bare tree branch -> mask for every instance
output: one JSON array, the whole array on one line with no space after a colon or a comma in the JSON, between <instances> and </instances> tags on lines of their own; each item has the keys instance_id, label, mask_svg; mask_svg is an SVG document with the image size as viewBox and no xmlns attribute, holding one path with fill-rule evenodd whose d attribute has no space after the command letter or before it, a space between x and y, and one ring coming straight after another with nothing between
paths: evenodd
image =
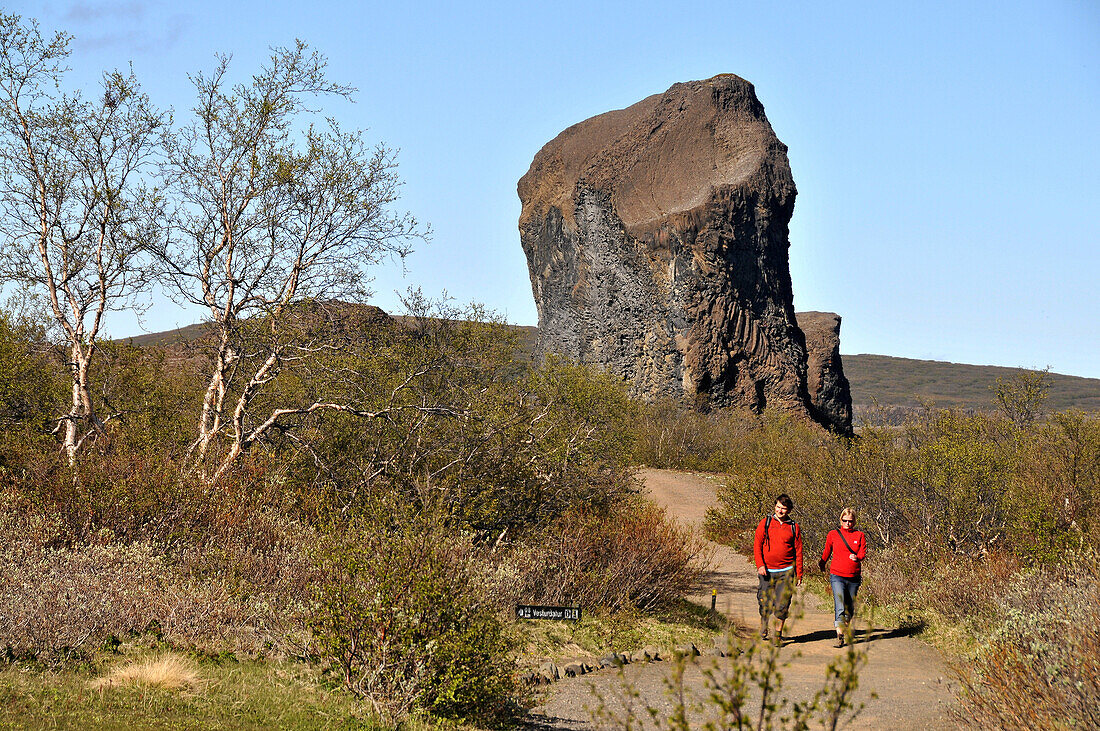
<instances>
[{"instance_id":1,"label":"bare tree branch","mask_svg":"<svg viewBox=\"0 0 1100 731\"><path fill-rule=\"evenodd\" d=\"M332 120L300 130L311 98L349 96L354 90L327 80L324 57L299 42L292 48L275 48L268 63L247 83L229 85L229 57L221 56L213 73L192 76L198 99L193 121L177 133L169 150L168 180L175 238L156 251L162 279L179 301L204 307L216 333L212 368L190 453L190 468L202 471L213 446L222 451L219 462L226 466L283 418L340 406L367 419L373 411L319 399L300 405L267 404L287 372L329 347L321 336L294 328L295 310L304 302L318 299L360 302L366 298L366 268L386 257L407 255L412 240L425 234L412 216L390 213L400 187L394 154L383 147L369 148L359 131L345 132ZM267 414L254 413L263 400ZM217 479L224 471L223 465L209 479Z\"/></svg>"},{"instance_id":2,"label":"bare tree branch","mask_svg":"<svg viewBox=\"0 0 1100 731\"><path fill-rule=\"evenodd\" d=\"M148 239L158 230L156 196L140 180L158 154L168 115L153 107L133 76L114 71L103 76L101 97L93 101L60 92L70 38L64 34L43 38L36 23L12 14L0 16L0 233L0 276L45 295L56 327L68 349L72 386L71 410L59 422L63 448L71 463L86 440L104 432L106 421L100 417L89 386L104 317L109 312L131 307L148 280L144 254Z\"/></svg>"}]
</instances>

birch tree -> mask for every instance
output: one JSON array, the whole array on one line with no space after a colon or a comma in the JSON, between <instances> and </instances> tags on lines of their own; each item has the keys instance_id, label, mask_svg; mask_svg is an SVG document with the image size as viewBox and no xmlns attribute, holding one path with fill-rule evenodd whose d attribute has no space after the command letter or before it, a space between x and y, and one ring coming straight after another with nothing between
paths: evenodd
<instances>
[{"instance_id":1,"label":"birch tree","mask_svg":"<svg viewBox=\"0 0 1100 731\"><path fill-rule=\"evenodd\" d=\"M275 48L268 62L248 83L229 84L230 57L220 57L212 74L191 77L198 96L192 121L176 133L170 149L168 170L174 235L158 252L164 280L180 301L203 307L215 333L212 364L188 461L212 483L245 451L291 419L322 410L341 410L372 417L350 405L318 399L288 404L271 401L279 375L329 348L325 341L293 326L298 305L306 300L363 301L367 296L365 269L386 256L404 256L420 230L412 216L390 212L400 190L394 153L382 146L369 147L360 131L345 131L333 120L307 125L315 111L307 105L318 98L348 99L353 89L328 81L325 58L299 41L293 48Z\"/></svg>"},{"instance_id":2,"label":"birch tree","mask_svg":"<svg viewBox=\"0 0 1100 731\"><path fill-rule=\"evenodd\" d=\"M114 72L103 75L99 98L87 100L81 94L61 92L71 37L61 32L45 38L36 23L13 15L0 15L0 276L43 296L67 353L71 377L71 407L57 419L56 431L71 464L87 439L105 433L105 424L113 415L102 413L89 386L104 318L110 311L131 307L146 282L143 253L154 228L155 195L142 184L143 174L156 156L168 116L154 108L132 74Z\"/></svg>"}]
</instances>

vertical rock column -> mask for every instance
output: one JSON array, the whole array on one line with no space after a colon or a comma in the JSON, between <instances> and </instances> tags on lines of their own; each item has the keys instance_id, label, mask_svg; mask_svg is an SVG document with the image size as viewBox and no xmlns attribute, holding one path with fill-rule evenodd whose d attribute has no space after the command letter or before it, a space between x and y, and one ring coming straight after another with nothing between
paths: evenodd
<instances>
[{"instance_id":1,"label":"vertical rock column","mask_svg":"<svg viewBox=\"0 0 1100 731\"><path fill-rule=\"evenodd\" d=\"M784 146L775 136L750 83L730 74L678 85L629 107L594 117L565 130L540 150L517 188L523 206L519 226L539 315L541 349L598 365L629 380L634 394L644 398L673 397L700 408L732 406L761 410L771 406L816 417L807 389L806 343L796 322L788 260L788 227L797 194Z\"/></svg>"}]
</instances>

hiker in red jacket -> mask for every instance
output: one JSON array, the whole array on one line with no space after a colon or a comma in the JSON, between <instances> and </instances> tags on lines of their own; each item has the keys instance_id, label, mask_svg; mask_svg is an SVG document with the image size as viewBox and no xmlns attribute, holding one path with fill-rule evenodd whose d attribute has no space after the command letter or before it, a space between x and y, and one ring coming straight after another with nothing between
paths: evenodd
<instances>
[{"instance_id":1,"label":"hiker in red jacket","mask_svg":"<svg viewBox=\"0 0 1100 731\"><path fill-rule=\"evenodd\" d=\"M773 514L761 520L756 530L754 544L754 554L759 580L759 585L757 594L761 620L760 634L762 639L768 639L768 616L774 614L776 621L774 641L782 643L782 633L796 585L801 584L803 573L803 554L800 527L789 516L794 503L786 493L777 496Z\"/></svg>"},{"instance_id":2,"label":"hiker in red jacket","mask_svg":"<svg viewBox=\"0 0 1100 731\"><path fill-rule=\"evenodd\" d=\"M854 615L854 603L861 581L861 565L866 555L866 539L863 533L855 529L855 512L853 508L845 507L840 514L840 526L828 533L819 565L823 571L831 555L830 578L834 599L835 615L835 626L837 634L836 647L843 647L849 631L849 625Z\"/></svg>"}]
</instances>

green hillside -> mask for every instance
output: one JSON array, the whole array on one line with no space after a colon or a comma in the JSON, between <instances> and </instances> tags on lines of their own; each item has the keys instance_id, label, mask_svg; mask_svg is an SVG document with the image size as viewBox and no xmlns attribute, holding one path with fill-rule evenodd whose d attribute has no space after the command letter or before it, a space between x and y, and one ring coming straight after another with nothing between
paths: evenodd
<instances>
[{"instance_id":1,"label":"green hillside","mask_svg":"<svg viewBox=\"0 0 1100 731\"><path fill-rule=\"evenodd\" d=\"M993 408L993 388L998 378L1011 378L1025 369L973 365L866 354L842 355L844 372L850 382L853 404L857 410L865 409L875 402L884 407L913 407L930 401L938 406L989 410ZM1100 412L1100 380L1051 373L1047 408L1056 411L1072 408Z\"/></svg>"}]
</instances>

